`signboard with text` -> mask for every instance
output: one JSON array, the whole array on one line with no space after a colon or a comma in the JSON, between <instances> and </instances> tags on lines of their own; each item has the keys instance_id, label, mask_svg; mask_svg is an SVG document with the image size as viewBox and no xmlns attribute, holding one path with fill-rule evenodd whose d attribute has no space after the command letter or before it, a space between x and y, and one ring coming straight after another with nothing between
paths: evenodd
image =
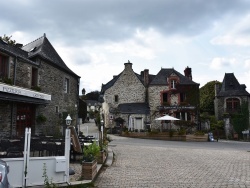
<instances>
[{"instance_id":1,"label":"signboard with text","mask_svg":"<svg viewBox=\"0 0 250 188\"><path fill-rule=\"evenodd\" d=\"M0 82L0 92L3 92L12 94L25 96L35 98L46 100L51 100L51 95L50 95L43 93L34 91L19 87L15 86L5 85L7 84L1 84Z\"/></svg>"}]
</instances>

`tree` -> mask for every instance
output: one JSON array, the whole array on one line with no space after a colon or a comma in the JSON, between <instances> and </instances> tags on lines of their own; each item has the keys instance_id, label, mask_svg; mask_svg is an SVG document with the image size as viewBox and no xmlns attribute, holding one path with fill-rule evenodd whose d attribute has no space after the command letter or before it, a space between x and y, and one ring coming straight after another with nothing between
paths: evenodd
<instances>
[{"instance_id":1,"label":"tree","mask_svg":"<svg viewBox=\"0 0 250 188\"><path fill-rule=\"evenodd\" d=\"M2 38L0 35L0 39L6 42L11 45L15 45L16 43L16 41L15 40L11 40L11 37L13 36L8 36L4 34L4 35Z\"/></svg>"},{"instance_id":2,"label":"tree","mask_svg":"<svg viewBox=\"0 0 250 188\"><path fill-rule=\"evenodd\" d=\"M214 106L215 88L215 84L220 84L221 86L221 82L215 81L210 81L202 87L200 89L200 109L201 113L206 112L207 112L211 115L214 115Z\"/></svg>"},{"instance_id":3,"label":"tree","mask_svg":"<svg viewBox=\"0 0 250 188\"><path fill-rule=\"evenodd\" d=\"M88 92L85 96L85 92L81 97L81 99L84 100L93 100L98 101L99 100L100 92L98 91L91 91L89 94ZM84 89L83 89L84 91L86 90Z\"/></svg>"},{"instance_id":4,"label":"tree","mask_svg":"<svg viewBox=\"0 0 250 188\"><path fill-rule=\"evenodd\" d=\"M243 131L247 129L248 129L249 125L249 114L248 103L249 102L243 101L241 106L241 110L240 113L234 114L233 113L232 120L234 130L239 134L237 135L242 135L242 131Z\"/></svg>"}]
</instances>

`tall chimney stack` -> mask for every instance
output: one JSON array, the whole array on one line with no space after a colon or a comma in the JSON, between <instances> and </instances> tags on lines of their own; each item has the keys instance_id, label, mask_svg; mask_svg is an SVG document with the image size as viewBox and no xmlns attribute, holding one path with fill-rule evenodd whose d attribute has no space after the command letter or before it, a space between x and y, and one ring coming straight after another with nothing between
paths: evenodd
<instances>
[{"instance_id":1,"label":"tall chimney stack","mask_svg":"<svg viewBox=\"0 0 250 188\"><path fill-rule=\"evenodd\" d=\"M187 66L184 71L185 76L189 78L191 81L192 79L192 69Z\"/></svg>"},{"instance_id":2,"label":"tall chimney stack","mask_svg":"<svg viewBox=\"0 0 250 188\"><path fill-rule=\"evenodd\" d=\"M125 69L132 69L132 63L130 63L129 59L127 63L124 63L125 67Z\"/></svg>"}]
</instances>

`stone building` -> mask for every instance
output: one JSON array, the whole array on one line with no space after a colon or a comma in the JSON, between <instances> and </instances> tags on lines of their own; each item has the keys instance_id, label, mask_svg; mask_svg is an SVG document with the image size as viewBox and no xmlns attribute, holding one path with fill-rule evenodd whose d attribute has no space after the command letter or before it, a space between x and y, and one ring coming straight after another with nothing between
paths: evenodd
<instances>
[{"instance_id":1,"label":"stone building","mask_svg":"<svg viewBox=\"0 0 250 188\"><path fill-rule=\"evenodd\" d=\"M101 93L104 101L102 105L104 120L106 128L124 126L132 130L144 130L150 127L156 129L162 129L164 122L158 122L154 121L155 118L166 114L185 120L189 120L193 122L197 122L197 116L199 109L197 108L199 103L199 84L192 81L191 68L185 68L185 76L182 75L174 69L161 69L157 75L150 75L148 69L146 69L139 74L135 73L132 68L132 63L129 62L124 64L125 66L124 70L107 83L102 86Z\"/></svg>"},{"instance_id":2,"label":"stone building","mask_svg":"<svg viewBox=\"0 0 250 188\"><path fill-rule=\"evenodd\" d=\"M70 70L58 54L45 35L24 46L20 44L12 45L7 44L5 41L0 40L0 124L1 128L0 137L4 137L23 136L26 127L31 127L32 134L62 134L65 122L66 115L70 114L73 120L72 124L76 124L78 107L79 91L79 85L80 77Z\"/></svg>"},{"instance_id":3,"label":"stone building","mask_svg":"<svg viewBox=\"0 0 250 188\"><path fill-rule=\"evenodd\" d=\"M250 109L250 94L246 91L246 87L245 84L240 84L233 73L225 73L225 75L221 86L220 88L218 84L215 85L215 100L214 98L215 115L217 120L224 120L225 124L226 135L228 136L229 133L232 128L230 121L230 118L229 118L231 114L237 113L241 105L244 101L248 103L248 109Z\"/></svg>"}]
</instances>

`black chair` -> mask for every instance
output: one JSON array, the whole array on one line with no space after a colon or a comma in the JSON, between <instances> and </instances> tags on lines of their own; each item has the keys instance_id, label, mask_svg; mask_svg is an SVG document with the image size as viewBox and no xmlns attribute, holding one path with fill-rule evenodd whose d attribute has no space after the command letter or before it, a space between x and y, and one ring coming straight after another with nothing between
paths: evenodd
<instances>
[{"instance_id":1,"label":"black chair","mask_svg":"<svg viewBox=\"0 0 250 188\"><path fill-rule=\"evenodd\" d=\"M40 140L33 140L32 142L31 140L30 151L33 152L33 157L34 157L36 152L38 152L38 155L39 157L44 155L44 147Z\"/></svg>"},{"instance_id":2,"label":"black chair","mask_svg":"<svg viewBox=\"0 0 250 188\"><path fill-rule=\"evenodd\" d=\"M10 141L8 140L10 139L2 139L1 142L1 147L3 151L7 151L8 148L12 147L12 145Z\"/></svg>"},{"instance_id":3,"label":"black chair","mask_svg":"<svg viewBox=\"0 0 250 188\"><path fill-rule=\"evenodd\" d=\"M7 149L7 152L6 157L9 158L16 158L23 157L23 152L21 148L19 147L11 147Z\"/></svg>"},{"instance_id":4,"label":"black chair","mask_svg":"<svg viewBox=\"0 0 250 188\"><path fill-rule=\"evenodd\" d=\"M55 156L56 154L56 143L54 142L47 142L45 145L46 154L48 154L48 156Z\"/></svg>"}]
</instances>

